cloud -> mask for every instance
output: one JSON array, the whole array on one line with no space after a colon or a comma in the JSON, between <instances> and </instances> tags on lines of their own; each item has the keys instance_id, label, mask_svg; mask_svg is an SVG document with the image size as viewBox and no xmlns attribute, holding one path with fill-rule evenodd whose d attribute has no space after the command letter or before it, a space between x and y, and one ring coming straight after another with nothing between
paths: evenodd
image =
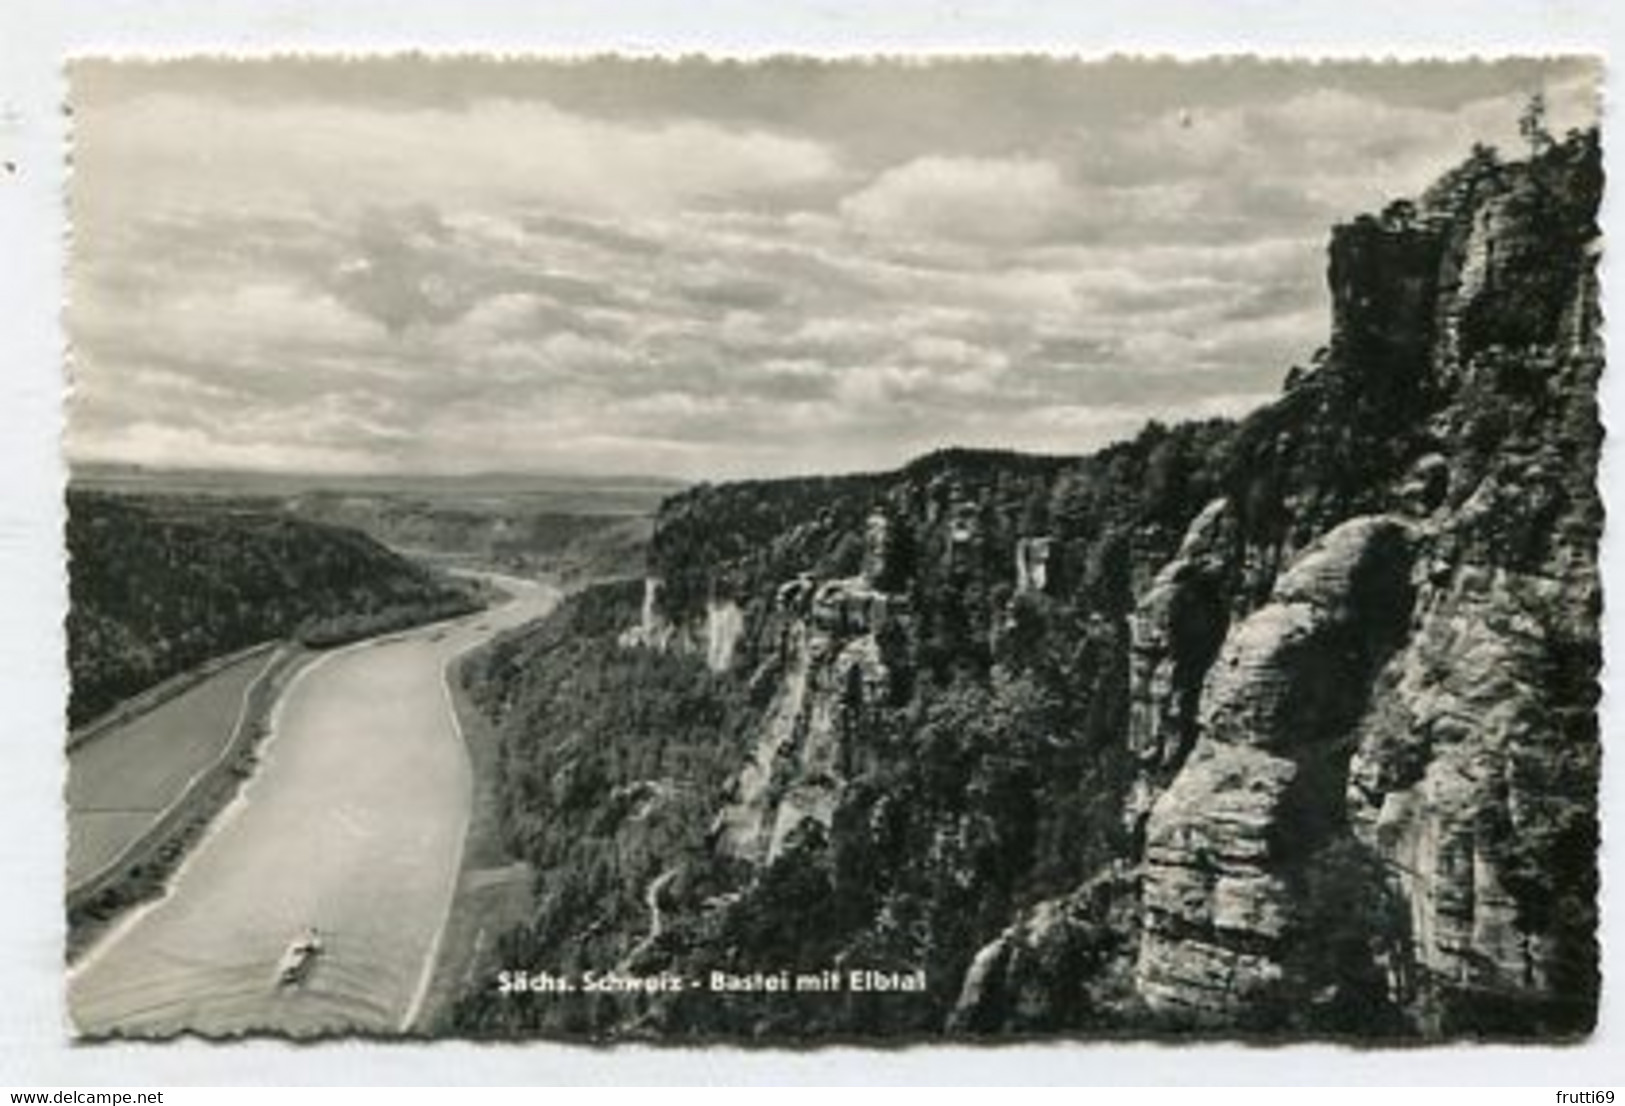
<instances>
[{"instance_id":1,"label":"cloud","mask_svg":"<svg viewBox=\"0 0 1625 1106\"><path fill-rule=\"evenodd\" d=\"M1072 166L1083 179L1130 190L1160 187L1182 190L1190 212L1199 212L1206 226L1230 234L1238 224L1264 228L1302 227L1347 217L1419 188L1461 159L1476 141L1513 154L1524 146L1517 122L1532 93L1543 90L1553 133L1595 123L1598 114L1597 73L1583 70L1547 82L1518 83L1459 102L1414 102L1367 87L1357 91L1331 84L1300 89L1290 95L1208 107L1181 106L1112 132L1079 134Z\"/></svg>"},{"instance_id":2,"label":"cloud","mask_svg":"<svg viewBox=\"0 0 1625 1106\"><path fill-rule=\"evenodd\" d=\"M392 469L388 458L368 449L302 444L282 439L272 442L242 442L228 433L218 433L199 428L179 428L165 421L136 421L113 426L89 440L74 442L84 434L70 434L70 444L79 445L74 454L82 459L167 467L188 463L233 468L304 472L363 473Z\"/></svg>"},{"instance_id":3,"label":"cloud","mask_svg":"<svg viewBox=\"0 0 1625 1106\"><path fill-rule=\"evenodd\" d=\"M268 277L248 277L237 284L166 286L161 293L141 302L117 298L100 302L75 297L68 310L69 341L111 358L142 350L150 356L221 363L222 368L252 360L273 364L280 359L289 371L295 371L303 354L372 347L383 335L382 327L319 289Z\"/></svg>"},{"instance_id":4,"label":"cloud","mask_svg":"<svg viewBox=\"0 0 1625 1106\"><path fill-rule=\"evenodd\" d=\"M537 101L479 100L457 109L390 110L290 98L268 104L157 92L80 115L75 128L76 196L86 217L113 216L141 208L275 212L306 205L338 209L432 203L444 209L480 208L495 202L546 203L555 211L586 216L676 209L685 203L718 203L740 197L769 197L820 184L841 171L833 152L821 143L759 129L728 128L699 120L638 125L585 117ZM120 188L87 190L84 180L120 180Z\"/></svg>"},{"instance_id":5,"label":"cloud","mask_svg":"<svg viewBox=\"0 0 1625 1106\"><path fill-rule=\"evenodd\" d=\"M605 91L540 66L528 91L510 78L481 93L477 65L456 97L405 83L388 99L316 79L243 91L227 64L216 78L134 80L130 94L77 96L70 324L75 359L69 449L77 457L338 469L551 468L661 471L704 477L889 466L949 443L1082 452L1158 419L1240 412L1273 394L1286 369L1327 339L1324 242L1329 224L1418 190L1480 138L1515 148L1517 115L1540 68L1267 67L1234 71L1168 64L1098 72L1068 63L1019 71L966 62L911 79L903 68L837 67L820 75L760 70L748 97L720 73ZM1546 88L1557 130L1593 110L1593 75L1558 65Z\"/></svg>"},{"instance_id":6,"label":"cloud","mask_svg":"<svg viewBox=\"0 0 1625 1106\"><path fill-rule=\"evenodd\" d=\"M539 322L547 317L550 301L532 292L502 292L478 302L445 335L452 345L467 347L500 340L507 337L528 338L534 335Z\"/></svg>"},{"instance_id":7,"label":"cloud","mask_svg":"<svg viewBox=\"0 0 1625 1106\"><path fill-rule=\"evenodd\" d=\"M859 228L870 233L910 237L964 239L975 242L1026 243L1043 239L1068 220L1082 198L1065 182L1055 164L1037 159L996 160L929 156L886 170L867 186L842 200L839 210Z\"/></svg>"}]
</instances>

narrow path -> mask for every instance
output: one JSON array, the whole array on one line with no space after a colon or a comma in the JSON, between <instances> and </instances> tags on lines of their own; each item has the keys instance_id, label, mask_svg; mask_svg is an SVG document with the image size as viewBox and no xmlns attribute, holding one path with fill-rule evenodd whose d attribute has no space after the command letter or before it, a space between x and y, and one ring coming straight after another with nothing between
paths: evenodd
<instances>
[{"instance_id":1,"label":"narrow path","mask_svg":"<svg viewBox=\"0 0 1625 1106\"><path fill-rule=\"evenodd\" d=\"M678 873L678 869L674 867L667 870L650 882L645 891L645 902L651 916L651 927L642 944L646 946L657 940L662 934L664 929L662 908L660 904L660 896Z\"/></svg>"},{"instance_id":2,"label":"narrow path","mask_svg":"<svg viewBox=\"0 0 1625 1106\"><path fill-rule=\"evenodd\" d=\"M628 971L636 961L664 932L663 910L660 904L660 896L679 872L678 866L673 866L651 879L645 888L644 895L645 904L650 913L650 929L621 960L615 970L619 972Z\"/></svg>"}]
</instances>

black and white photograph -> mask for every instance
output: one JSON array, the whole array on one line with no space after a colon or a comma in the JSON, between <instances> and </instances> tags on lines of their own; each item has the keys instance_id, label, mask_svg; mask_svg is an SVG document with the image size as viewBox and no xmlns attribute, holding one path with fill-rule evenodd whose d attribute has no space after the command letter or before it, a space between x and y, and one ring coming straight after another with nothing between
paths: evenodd
<instances>
[{"instance_id":1,"label":"black and white photograph","mask_svg":"<svg viewBox=\"0 0 1625 1106\"><path fill-rule=\"evenodd\" d=\"M865 1047L1026 1042L1336 1042L1378 1047L1585 1042L1599 1020L1600 577L1602 60L1578 53L1425 60L1153 55L286 55L79 56L66 65L65 624L63 1035L93 1050L115 1040L365 1039Z\"/></svg>"}]
</instances>

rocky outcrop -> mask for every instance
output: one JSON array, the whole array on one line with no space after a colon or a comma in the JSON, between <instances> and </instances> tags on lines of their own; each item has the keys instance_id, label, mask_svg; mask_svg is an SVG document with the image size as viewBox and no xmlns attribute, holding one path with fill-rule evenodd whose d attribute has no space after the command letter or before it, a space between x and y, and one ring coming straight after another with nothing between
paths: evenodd
<instances>
[{"instance_id":1,"label":"rocky outcrop","mask_svg":"<svg viewBox=\"0 0 1625 1106\"><path fill-rule=\"evenodd\" d=\"M1066 896L1040 902L1022 913L1010 926L975 954L948 1019L949 1031L972 1034L999 1032L1097 1028L1111 1024L1131 988L1122 951L1135 925L1126 908L1132 903L1126 872L1118 865Z\"/></svg>"},{"instance_id":2,"label":"rocky outcrop","mask_svg":"<svg viewBox=\"0 0 1625 1106\"><path fill-rule=\"evenodd\" d=\"M1304 863L1330 834L1341 802L1339 760L1347 758L1370 678L1408 625L1410 606L1408 529L1391 517L1351 519L1303 554L1277 582L1270 602L1231 630L1203 686L1197 745L1174 781L1151 808L1144 852L1144 921L1136 976L1141 994L1155 1010L1225 1023L1269 1000L1286 982L1282 960L1294 923L1294 902Z\"/></svg>"},{"instance_id":3,"label":"rocky outcrop","mask_svg":"<svg viewBox=\"0 0 1625 1106\"><path fill-rule=\"evenodd\" d=\"M1584 657L1598 595L1595 569L1566 558L1559 574L1512 572L1480 562L1433 569L1438 578L1424 589L1416 632L1376 682L1377 692L1357 731L1358 744L1348 772L1348 819L1358 837L1384 858L1407 907L1415 965L1422 984L1445 993L1495 995L1552 1006L1596 985L1585 969L1593 950L1583 872L1566 872L1557 842L1566 841L1570 863L1586 865L1594 832L1595 737L1588 705L1595 694L1553 668L1562 656ZM1568 881L1571 901L1558 908L1554 901Z\"/></svg>"},{"instance_id":4,"label":"rocky outcrop","mask_svg":"<svg viewBox=\"0 0 1625 1106\"><path fill-rule=\"evenodd\" d=\"M770 626L777 639L754 682L771 681L774 690L750 758L735 780L712 828L712 840L723 853L757 864L771 864L807 822L830 827L846 780L853 774L854 746L874 713L891 701L896 633L907 616L907 597L882 590L896 552L890 522L882 512L873 512L866 522L861 574L821 582L806 572L778 587Z\"/></svg>"},{"instance_id":5,"label":"rocky outcrop","mask_svg":"<svg viewBox=\"0 0 1625 1106\"><path fill-rule=\"evenodd\" d=\"M620 634L619 643L624 648L649 648L663 651L669 648L676 631L660 612L659 603L662 582L659 578L651 576L644 579L639 622L634 626L629 627Z\"/></svg>"},{"instance_id":6,"label":"rocky outcrop","mask_svg":"<svg viewBox=\"0 0 1625 1106\"><path fill-rule=\"evenodd\" d=\"M743 613L737 603L730 600L708 600L705 626L706 660L708 668L714 672L726 672L732 667L739 640L744 628Z\"/></svg>"},{"instance_id":7,"label":"rocky outcrop","mask_svg":"<svg viewBox=\"0 0 1625 1106\"><path fill-rule=\"evenodd\" d=\"M1321 437L1338 467L1360 460L1359 475L1328 464L1285 498L1296 520L1277 534L1349 505L1381 504L1394 513L1337 524L1275 580L1268 602L1234 627L1197 693L1191 750L1192 677L1173 662L1178 579L1203 579L1184 550L1159 576L1135 610L1130 741L1139 763L1138 801L1155 794L1158 767L1177 770L1146 821L1137 988L1152 1009L1183 1022L1229 1027L1281 1020L1317 1026L1315 1011L1377 981L1361 1001L1399 1011L1397 1023L1427 1034L1571 1032L1589 1027L1595 1011L1597 544L1602 519L1594 484L1600 439L1594 398L1601 361L1595 279L1596 147L1586 138L1515 168L1479 155L1423 205L1339 228L1331 248L1335 335L1329 360L1272 412L1278 439L1255 458L1290 457ZM1360 924L1357 954L1376 970L1355 981L1327 953L1327 903L1376 904ZM1243 535L1241 593L1272 546Z\"/></svg>"},{"instance_id":8,"label":"rocky outcrop","mask_svg":"<svg viewBox=\"0 0 1625 1106\"><path fill-rule=\"evenodd\" d=\"M891 521L883 511L873 511L865 521L865 539L861 570L862 579L871 586L882 586L895 559L895 543Z\"/></svg>"},{"instance_id":9,"label":"rocky outcrop","mask_svg":"<svg viewBox=\"0 0 1625 1106\"><path fill-rule=\"evenodd\" d=\"M867 715L889 701L892 674L883 640L885 630L900 614L900 599L869 587L861 577L815 583L805 577L781 588L778 599L782 621L775 689L749 761L739 774L713 827L713 838L723 852L754 863L771 863L806 821L829 827L855 752L852 745Z\"/></svg>"},{"instance_id":10,"label":"rocky outcrop","mask_svg":"<svg viewBox=\"0 0 1625 1106\"><path fill-rule=\"evenodd\" d=\"M736 649L744 628L744 615L738 604L730 599L707 599L703 624L693 628L676 626L666 617L661 608L662 581L656 577L647 577L644 582L644 592L639 622L620 633L619 642L623 648L645 648L665 652L691 653L703 657L709 669L718 673L727 671L733 666Z\"/></svg>"},{"instance_id":11,"label":"rocky outcrop","mask_svg":"<svg viewBox=\"0 0 1625 1106\"><path fill-rule=\"evenodd\" d=\"M1333 352L1351 382L1344 417L1364 424L1415 404L1429 378L1426 369L1435 334L1440 266L1445 243L1443 232L1434 224L1387 225L1367 216L1335 229L1330 246L1329 282L1333 307Z\"/></svg>"},{"instance_id":12,"label":"rocky outcrop","mask_svg":"<svg viewBox=\"0 0 1625 1106\"><path fill-rule=\"evenodd\" d=\"M1130 706L1127 739L1136 764L1136 779L1126 803L1125 822L1132 829L1139 829L1154 800L1189 753L1197 734L1197 704L1204 678L1228 627L1231 596L1240 551L1235 514L1228 500L1220 498L1207 505L1189 527L1177 555L1157 575L1130 618Z\"/></svg>"},{"instance_id":13,"label":"rocky outcrop","mask_svg":"<svg viewBox=\"0 0 1625 1106\"><path fill-rule=\"evenodd\" d=\"M1016 591L1018 595L1033 592L1043 593L1049 589L1051 577L1050 565L1055 546L1054 539L1049 537L1032 537L1019 539L1016 546Z\"/></svg>"}]
</instances>

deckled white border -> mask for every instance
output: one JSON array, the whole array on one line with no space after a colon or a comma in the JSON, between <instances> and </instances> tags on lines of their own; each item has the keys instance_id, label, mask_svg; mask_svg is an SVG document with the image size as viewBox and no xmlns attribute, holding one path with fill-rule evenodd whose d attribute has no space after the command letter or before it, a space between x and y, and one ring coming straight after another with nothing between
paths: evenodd
<instances>
[{"instance_id":1,"label":"deckled white border","mask_svg":"<svg viewBox=\"0 0 1625 1106\"><path fill-rule=\"evenodd\" d=\"M1530 1084L1567 1087L1616 1085L1625 1064L1625 665L1625 362L1610 367L1602 386L1604 419L1613 428L1602 467L1611 524L1603 551L1609 605L1603 622L1611 663L1604 676L1604 1004L1597 1038L1578 1048L1462 1048L1367 1052L1321 1046L1267 1048L1057 1044L983 1049L918 1046L903 1050L590 1049L539 1043L516 1047L337 1044L301 1048L266 1041L221 1048L189 1040L156 1047L70 1047L62 1012L60 963L62 615L66 584L60 557L59 397L62 141L60 60L77 53L468 50L564 52L881 53L1022 51L1293 54L1396 57L1555 52L1611 55L1608 102L1618 104L1625 58L1625 6L1614 0L1284 0L686 0L515 0L482 4L421 0L6 0L0 4L0 158L18 166L0 181L0 1086L287 1084L838 1082L855 1083ZM1603 222L1620 249L1625 130L1611 117L1603 129L1610 183ZM1606 254L1604 288L1610 319L1625 319L1614 255Z\"/></svg>"}]
</instances>

